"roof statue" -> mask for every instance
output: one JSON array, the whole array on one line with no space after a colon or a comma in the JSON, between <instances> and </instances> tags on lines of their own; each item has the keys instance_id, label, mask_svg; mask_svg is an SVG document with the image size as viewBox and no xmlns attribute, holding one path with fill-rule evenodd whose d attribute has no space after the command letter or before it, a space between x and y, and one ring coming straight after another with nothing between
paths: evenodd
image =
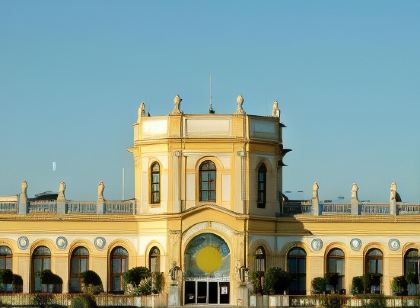
<instances>
[{"instance_id":1,"label":"roof statue","mask_svg":"<svg viewBox=\"0 0 420 308\"><path fill-rule=\"evenodd\" d=\"M26 180L23 180L21 183L21 194L26 196L27 194L27 189L28 185Z\"/></svg>"},{"instance_id":2,"label":"roof statue","mask_svg":"<svg viewBox=\"0 0 420 308\"><path fill-rule=\"evenodd\" d=\"M98 200L104 200L104 196L103 194L105 186L102 180L101 180L98 185Z\"/></svg>"},{"instance_id":3,"label":"roof statue","mask_svg":"<svg viewBox=\"0 0 420 308\"><path fill-rule=\"evenodd\" d=\"M395 182L392 182L390 186L390 199L391 203L392 201L396 202L397 200L397 186Z\"/></svg>"},{"instance_id":4,"label":"roof statue","mask_svg":"<svg viewBox=\"0 0 420 308\"><path fill-rule=\"evenodd\" d=\"M243 107L244 100L243 96L239 95L237 98L237 109L235 113L236 114L243 114L245 113Z\"/></svg>"},{"instance_id":5,"label":"roof statue","mask_svg":"<svg viewBox=\"0 0 420 308\"><path fill-rule=\"evenodd\" d=\"M182 100L180 96L178 95L177 94L174 98L173 103L174 101L174 107L172 113L171 111L171 115L178 115L182 114L181 108L180 104L181 105Z\"/></svg>"},{"instance_id":6,"label":"roof statue","mask_svg":"<svg viewBox=\"0 0 420 308\"><path fill-rule=\"evenodd\" d=\"M313 183L312 190L312 199L318 199L318 194L319 186L317 182L316 181Z\"/></svg>"},{"instance_id":7,"label":"roof statue","mask_svg":"<svg viewBox=\"0 0 420 308\"><path fill-rule=\"evenodd\" d=\"M59 184L59 188L58 195L57 199L61 200L65 199L65 193L66 185L64 181L61 181Z\"/></svg>"},{"instance_id":8,"label":"roof statue","mask_svg":"<svg viewBox=\"0 0 420 308\"><path fill-rule=\"evenodd\" d=\"M351 198L357 200L358 200L358 192L359 188L357 184L354 181L352 184L352 191L351 189L352 193Z\"/></svg>"},{"instance_id":9,"label":"roof statue","mask_svg":"<svg viewBox=\"0 0 420 308\"><path fill-rule=\"evenodd\" d=\"M276 117L279 118L280 116L280 110L278 106L278 102L276 99L273 103L272 112L272 117Z\"/></svg>"},{"instance_id":10,"label":"roof statue","mask_svg":"<svg viewBox=\"0 0 420 308\"><path fill-rule=\"evenodd\" d=\"M139 121L141 117L145 116L145 104L143 100L140 104L139 108L138 109L138 119Z\"/></svg>"}]
</instances>

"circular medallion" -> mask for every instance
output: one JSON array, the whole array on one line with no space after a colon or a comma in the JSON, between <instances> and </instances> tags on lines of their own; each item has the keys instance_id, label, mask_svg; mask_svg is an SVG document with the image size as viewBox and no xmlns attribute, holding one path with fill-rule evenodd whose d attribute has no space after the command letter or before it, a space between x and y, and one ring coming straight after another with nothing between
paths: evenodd
<instances>
[{"instance_id":1,"label":"circular medallion","mask_svg":"<svg viewBox=\"0 0 420 308\"><path fill-rule=\"evenodd\" d=\"M314 251L318 251L322 249L323 245L323 243L321 239L317 238L318 239L313 239L311 243L311 246Z\"/></svg>"},{"instance_id":2,"label":"circular medallion","mask_svg":"<svg viewBox=\"0 0 420 308\"><path fill-rule=\"evenodd\" d=\"M350 242L351 249L356 251L360 250L361 246L362 246L362 242L361 240L357 238L353 238Z\"/></svg>"},{"instance_id":3,"label":"circular medallion","mask_svg":"<svg viewBox=\"0 0 420 308\"><path fill-rule=\"evenodd\" d=\"M19 237L17 241L18 247L22 250L24 250L28 248L29 244L29 240L26 236L23 236Z\"/></svg>"},{"instance_id":4,"label":"circular medallion","mask_svg":"<svg viewBox=\"0 0 420 308\"><path fill-rule=\"evenodd\" d=\"M106 242L105 238L101 237L96 237L94 241L94 244L96 248L100 250L104 248L106 243Z\"/></svg>"},{"instance_id":5,"label":"circular medallion","mask_svg":"<svg viewBox=\"0 0 420 308\"><path fill-rule=\"evenodd\" d=\"M395 251L399 249L400 247L400 241L397 239L390 239L388 243L389 248L393 251Z\"/></svg>"},{"instance_id":6,"label":"circular medallion","mask_svg":"<svg viewBox=\"0 0 420 308\"><path fill-rule=\"evenodd\" d=\"M218 248L211 246L206 246L198 251L196 255L196 262L199 269L206 273L212 273L219 269L222 263L222 256Z\"/></svg>"},{"instance_id":7,"label":"circular medallion","mask_svg":"<svg viewBox=\"0 0 420 308\"><path fill-rule=\"evenodd\" d=\"M56 240L56 244L59 249L64 250L67 246L68 243L66 238L62 236L58 236Z\"/></svg>"}]
</instances>

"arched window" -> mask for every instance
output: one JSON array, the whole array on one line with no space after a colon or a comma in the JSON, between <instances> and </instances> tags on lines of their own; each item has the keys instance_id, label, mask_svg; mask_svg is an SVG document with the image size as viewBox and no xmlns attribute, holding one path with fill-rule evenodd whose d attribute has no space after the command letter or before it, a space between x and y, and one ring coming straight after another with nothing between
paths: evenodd
<instances>
[{"instance_id":1,"label":"arched window","mask_svg":"<svg viewBox=\"0 0 420 308\"><path fill-rule=\"evenodd\" d=\"M199 171L199 182L200 180L199 189L199 201L207 201L216 202L216 168L215 164L211 161L208 160L203 162L200 166Z\"/></svg>"},{"instance_id":2,"label":"arched window","mask_svg":"<svg viewBox=\"0 0 420 308\"><path fill-rule=\"evenodd\" d=\"M336 291L340 291L340 290L344 289L344 282L345 268L344 270L345 262L345 257L344 253L341 249L337 248L333 248L335 249L330 250L327 256L327 273L331 275L332 274L338 274L338 278L337 285L333 285L329 286L331 288Z\"/></svg>"},{"instance_id":3,"label":"arched window","mask_svg":"<svg viewBox=\"0 0 420 308\"><path fill-rule=\"evenodd\" d=\"M6 246L0 246L0 271L3 270L7 269L12 270L12 252L10 248Z\"/></svg>"},{"instance_id":4,"label":"arched window","mask_svg":"<svg viewBox=\"0 0 420 308\"><path fill-rule=\"evenodd\" d=\"M151 167L151 204L156 204L160 203L160 166L158 162L154 162Z\"/></svg>"},{"instance_id":5,"label":"arched window","mask_svg":"<svg viewBox=\"0 0 420 308\"><path fill-rule=\"evenodd\" d=\"M70 266L70 275L69 292L81 292L81 285L82 281L81 274L89 269L89 253L87 249L83 247L77 247L73 252L71 257Z\"/></svg>"},{"instance_id":6,"label":"arched window","mask_svg":"<svg viewBox=\"0 0 420 308\"><path fill-rule=\"evenodd\" d=\"M123 274L127 271L128 267L128 254L127 250L122 247L117 247L112 250L110 258L111 286L111 292L118 293L123 292Z\"/></svg>"},{"instance_id":7,"label":"arched window","mask_svg":"<svg viewBox=\"0 0 420 308\"><path fill-rule=\"evenodd\" d=\"M301 248L294 248L289 251L287 258L288 271L292 276L292 281L289 288L290 294L297 295L295 294L306 295L306 252Z\"/></svg>"},{"instance_id":8,"label":"arched window","mask_svg":"<svg viewBox=\"0 0 420 308\"><path fill-rule=\"evenodd\" d=\"M150 250L149 255L149 268L151 272L160 272L160 250L155 246Z\"/></svg>"},{"instance_id":9,"label":"arched window","mask_svg":"<svg viewBox=\"0 0 420 308\"><path fill-rule=\"evenodd\" d=\"M264 248L261 246L259 247L258 247L255 253L255 271L258 272L265 272L266 268L266 256Z\"/></svg>"},{"instance_id":10,"label":"arched window","mask_svg":"<svg viewBox=\"0 0 420 308\"><path fill-rule=\"evenodd\" d=\"M258 174L257 193L257 207L260 208L265 208L266 198L266 175L267 171L266 167L263 163L259 168L258 170Z\"/></svg>"},{"instance_id":11,"label":"arched window","mask_svg":"<svg viewBox=\"0 0 420 308\"><path fill-rule=\"evenodd\" d=\"M370 280L371 288L371 293L380 293L381 278L383 271L383 254L381 250L374 248L368 251L365 257L365 274L371 274L371 282Z\"/></svg>"},{"instance_id":12,"label":"arched window","mask_svg":"<svg viewBox=\"0 0 420 308\"><path fill-rule=\"evenodd\" d=\"M410 249L405 253L404 260L404 274L406 278L409 283L408 288L408 295L417 295L417 291L419 282L419 264L420 260L419 256L418 251L417 249Z\"/></svg>"},{"instance_id":13,"label":"arched window","mask_svg":"<svg viewBox=\"0 0 420 308\"><path fill-rule=\"evenodd\" d=\"M34 251L32 255L32 270L31 272L32 292L42 292L41 277L41 272L44 270L51 269L51 253L48 247L42 246L38 246Z\"/></svg>"},{"instance_id":14,"label":"arched window","mask_svg":"<svg viewBox=\"0 0 420 308\"><path fill-rule=\"evenodd\" d=\"M8 270L12 270L12 252L10 248L6 246L0 246L0 271L8 269ZM5 285L0 284L0 292L5 291L9 292L13 291L12 284L3 284Z\"/></svg>"}]
</instances>

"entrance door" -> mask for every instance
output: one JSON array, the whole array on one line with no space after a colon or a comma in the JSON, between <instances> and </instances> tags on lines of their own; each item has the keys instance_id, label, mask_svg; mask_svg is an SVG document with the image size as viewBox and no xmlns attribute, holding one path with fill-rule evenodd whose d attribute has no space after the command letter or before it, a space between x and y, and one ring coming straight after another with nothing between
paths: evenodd
<instances>
[{"instance_id":1,"label":"entrance door","mask_svg":"<svg viewBox=\"0 0 420 308\"><path fill-rule=\"evenodd\" d=\"M184 304L229 304L230 284L229 282L207 281L185 281L185 291Z\"/></svg>"}]
</instances>

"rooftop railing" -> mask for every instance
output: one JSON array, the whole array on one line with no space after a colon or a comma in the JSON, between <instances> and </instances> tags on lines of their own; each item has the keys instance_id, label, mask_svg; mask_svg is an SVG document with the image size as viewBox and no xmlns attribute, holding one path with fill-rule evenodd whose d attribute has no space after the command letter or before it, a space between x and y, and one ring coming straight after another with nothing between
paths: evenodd
<instances>
[{"instance_id":1,"label":"rooftop railing","mask_svg":"<svg viewBox=\"0 0 420 308\"><path fill-rule=\"evenodd\" d=\"M8 202L10 201L2 202L4 201L0 202L0 213L16 213L18 209L18 203L16 202Z\"/></svg>"},{"instance_id":2,"label":"rooftop railing","mask_svg":"<svg viewBox=\"0 0 420 308\"><path fill-rule=\"evenodd\" d=\"M30 201L29 204L28 209L28 213L55 213L57 210L57 202L54 200L37 200L35 201Z\"/></svg>"},{"instance_id":3,"label":"rooftop railing","mask_svg":"<svg viewBox=\"0 0 420 308\"><path fill-rule=\"evenodd\" d=\"M105 213L114 214L135 214L135 201L133 200L108 200L106 201L105 202Z\"/></svg>"},{"instance_id":4,"label":"rooftop railing","mask_svg":"<svg viewBox=\"0 0 420 308\"><path fill-rule=\"evenodd\" d=\"M66 207L67 213L72 214L95 214L97 211L97 203L94 201L79 201L67 200L66 203Z\"/></svg>"},{"instance_id":5,"label":"rooftop railing","mask_svg":"<svg viewBox=\"0 0 420 308\"><path fill-rule=\"evenodd\" d=\"M328 214L332 215L341 214L351 214L351 204L329 203L325 203L327 204L322 204L322 213L328 215Z\"/></svg>"}]
</instances>

